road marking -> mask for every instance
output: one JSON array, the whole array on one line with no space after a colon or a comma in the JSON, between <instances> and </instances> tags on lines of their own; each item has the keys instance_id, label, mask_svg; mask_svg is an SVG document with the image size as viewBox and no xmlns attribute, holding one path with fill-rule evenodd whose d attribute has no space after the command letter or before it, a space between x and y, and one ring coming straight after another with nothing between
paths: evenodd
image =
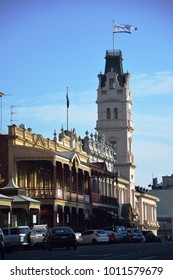
<instances>
[{"instance_id":1,"label":"road marking","mask_svg":"<svg viewBox=\"0 0 173 280\"><path fill-rule=\"evenodd\" d=\"M93 255L95 254L80 254L75 256L80 257L94 257L92 256L97 257L105 257L103 256L107 257L105 256L111 256L111 254L102 254L104 255L101 254L97 255L99 254Z\"/></svg>"},{"instance_id":2,"label":"road marking","mask_svg":"<svg viewBox=\"0 0 173 280\"><path fill-rule=\"evenodd\" d=\"M139 258L139 260L144 260L155 259L159 257L157 256L147 256L149 257Z\"/></svg>"}]
</instances>

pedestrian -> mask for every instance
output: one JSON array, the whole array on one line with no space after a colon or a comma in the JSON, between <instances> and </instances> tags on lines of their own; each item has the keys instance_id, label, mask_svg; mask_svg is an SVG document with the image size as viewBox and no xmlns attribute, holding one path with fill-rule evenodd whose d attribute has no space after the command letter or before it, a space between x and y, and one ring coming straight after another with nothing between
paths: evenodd
<instances>
[{"instance_id":1,"label":"pedestrian","mask_svg":"<svg viewBox=\"0 0 173 280\"><path fill-rule=\"evenodd\" d=\"M5 259L5 255L4 242L4 235L1 229L0 230L0 257L1 259Z\"/></svg>"}]
</instances>

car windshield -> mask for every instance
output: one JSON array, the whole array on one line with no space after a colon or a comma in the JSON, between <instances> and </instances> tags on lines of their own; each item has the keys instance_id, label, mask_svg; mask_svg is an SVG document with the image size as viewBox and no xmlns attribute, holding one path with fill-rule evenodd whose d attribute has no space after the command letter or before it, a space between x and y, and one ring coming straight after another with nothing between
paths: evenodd
<instances>
[{"instance_id":1,"label":"car windshield","mask_svg":"<svg viewBox=\"0 0 173 280\"><path fill-rule=\"evenodd\" d=\"M31 233L36 234L43 234L47 232L46 230L34 230L32 231L31 232Z\"/></svg>"},{"instance_id":2,"label":"car windshield","mask_svg":"<svg viewBox=\"0 0 173 280\"><path fill-rule=\"evenodd\" d=\"M97 230L97 233L100 234L105 234L105 231L103 230Z\"/></svg>"},{"instance_id":3,"label":"car windshield","mask_svg":"<svg viewBox=\"0 0 173 280\"><path fill-rule=\"evenodd\" d=\"M30 229L28 228L18 228L20 234L21 233L29 233Z\"/></svg>"}]
</instances>

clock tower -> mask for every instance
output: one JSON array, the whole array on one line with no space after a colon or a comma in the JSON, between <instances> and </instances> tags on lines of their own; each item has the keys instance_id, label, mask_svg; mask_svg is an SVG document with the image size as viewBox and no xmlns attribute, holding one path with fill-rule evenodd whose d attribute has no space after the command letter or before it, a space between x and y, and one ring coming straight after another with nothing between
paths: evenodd
<instances>
[{"instance_id":1,"label":"clock tower","mask_svg":"<svg viewBox=\"0 0 173 280\"><path fill-rule=\"evenodd\" d=\"M120 177L124 178L129 181L128 195L127 200L134 207L135 176L135 167L134 158L132 152L132 135L134 128L133 129L132 114L131 112L132 108L132 103L131 94L129 86L130 74L123 72L122 56L122 52L119 50L114 50L112 51L106 51L106 58L105 69L104 74L100 73L98 76L99 82L97 93L97 100L96 100L98 112L98 118L96 124L96 129L99 136L104 135L106 140L111 143L115 149L117 158L116 157L115 170Z\"/></svg>"}]
</instances>

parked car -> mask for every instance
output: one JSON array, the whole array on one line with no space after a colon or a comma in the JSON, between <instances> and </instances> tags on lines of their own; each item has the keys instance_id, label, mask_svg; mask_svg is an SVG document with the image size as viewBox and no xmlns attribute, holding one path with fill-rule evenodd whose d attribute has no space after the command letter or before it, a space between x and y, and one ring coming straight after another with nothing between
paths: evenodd
<instances>
[{"instance_id":1,"label":"parked car","mask_svg":"<svg viewBox=\"0 0 173 280\"><path fill-rule=\"evenodd\" d=\"M114 243L123 241L122 240L122 236L118 233L111 230L104 230L107 234L109 239L109 243Z\"/></svg>"},{"instance_id":2,"label":"parked car","mask_svg":"<svg viewBox=\"0 0 173 280\"><path fill-rule=\"evenodd\" d=\"M29 234L29 243L30 247L35 249L36 248L41 248L43 245L43 241L47 233L47 230L43 229L38 229L36 230L31 230Z\"/></svg>"},{"instance_id":3,"label":"parked car","mask_svg":"<svg viewBox=\"0 0 173 280\"><path fill-rule=\"evenodd\" d=\"M72 228L68 227L54 227L50 229L49 229L43 241L43 248L44 250L47 249L51 250L52 248L65 247L69 250L71 246L74 249L78 248L77 247L77 243L76 236Z\"/></svg>"},{"instance_id":4,"label":"parked car","mask_svg":"<svg viewBox=\"0 0 173 280\"><path fill-rule=\"evenodd\" d=\"M134 242L145 242L145 238L141 231L136 229L130 229L132 230L128 230L128 232L131 236L131 240Z\"/></svg>"},{"instance_id":5,"label":"parked car","mask_svg":"<svg viewBox=\"0 0 173 280\"><path fill-rule=\"evenodd\" d=\"M5 257L4 240L4 235L0 227L0 255L1 259L4 259Z\"/></svg>"},{"instance_id":6,"label":"parked car","mask_svg":"<svg viewBox=\"0 0 173 280\"><path fill-rule=\"evenodd\" d=\"M40 225L35 225L33 226L33 230L48 230L48 225L46 224L38 224Z\"/></svg>"},{"instance_id":7,"label":"parked car","mask_svg":"<svg viewBox=\"0 0 173 280\"><path fill-rule=\"evenodd\" d=\"M20 246L20 237L18 233L17 228L13 227L10 227L6 228L2 228L2 229L4 236L4 242L5 250L8 252L12 252L12 251Z\"/></svg>"},{"instance_id":8,"label":"parked car","mask_svg":"<svg viewBox=\"0 0 173 280\"><path fill-rule=\"evenodd\" d=\"M27 226L18 226L17 229L18 233L20 237L20 244L23 246L29 245L29 238L30 228Z\"/></svg>"},{"instance_id":9,"label":"parked car","mask_svg":"<svg viewBox=\"0 0 173 280\"><path fill-rule=\"evenodd\" d=\"M113 231L105 230L105 232L106 232L109 239L109 242L112 243L116 242L115 233Z\"/></svg>"},{"instance_id":10,"label":"parked car","mask_svg":"<svg viewBox=\"0 0 173 280\"><path fill-rule=\"evenodd\" d=\"M123 238L120 232L114 232L115 238L115 242L122 242L123 240Z\"/></svg>"},{"instance_id":11,"label":"parked car","mask_svg":"<svg viewBox=\"0 0 173 280\"><path fill-rule=\"evenodd\" d=\"M93 244L100 243L109 242L109 238L107 234L104 230L96 229L94 230L87 230L82 233L82 242L80 243L85 244Z\"/></svg>"},{"instance_id":12,"label":"parked car","mask_svg":"<svg viewBox=\"0 0 173 280\"><path fill-rule=\"evenodd\" d=\"M17 227L12 227L2 228L2 229L4 236L4 244L6 251L10 252L11 251L20 247L23 246L29 245L28 235L30 231L30 228L27 226L21 226Z\"/></svg>"},{"instance_id":13,"label":"parked car","mask_svg":"<svg viewBox=\"0 0 173 280\"><path fill-rule=\"evenodd\" d=\"M161 238L157 236L151 231L142 231L142 232L145 237L146 242L162 242Z\"/></svg>"},{"instance_id":14,"label":"parked car","mask_svg":"<svg viewBox=\"0 0 173 280\"><path fill-rule=\"evenodd\" d=\"M128 242L126 243L131 242L132 242L132 235L126 230L122 230L117 233L122 237L122 242Z\"/></svg>"},{"instance_id":15,"label":"parked car","mask_svg":"<svg viewBox=\"0 0 173 280\"><path fill-rule=\"evenodd\" d=\"M104 230L108 230L116 232L126 231L126 228L123 226L107 226L102 229Z\"/></svg>"}]
</instances>

